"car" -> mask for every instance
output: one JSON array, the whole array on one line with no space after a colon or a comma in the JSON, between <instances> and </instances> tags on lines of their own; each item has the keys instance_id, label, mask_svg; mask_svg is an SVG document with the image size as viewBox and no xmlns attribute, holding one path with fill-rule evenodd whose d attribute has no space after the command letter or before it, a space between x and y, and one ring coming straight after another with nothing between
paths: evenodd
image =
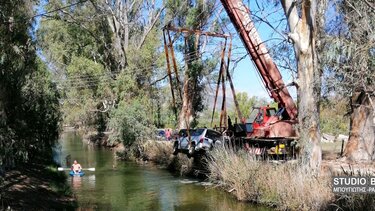
<instances>
[{"instance_id":1,"label":"car","mask_svg":"<svg viewBox=\"0 0 375 211\"><path fill-rule=\"evenodd\" d=\"M173 154L176 155L180 152L184 151L183 150L179 150L178 147L174 147L177 146L180 141L188 137L188 130L186 129L180 129L180 130L175 132L173 135L174 141ZM196 131L193 129L189 129L189 132L190 136Z\"/></svg>"},{"instance_id":2,"label":"car","mask_svg":"<svg viewBox=\"0 0 375 211\"><path fill-rule=\"evenodd\" d=\"M212 149L217 146L222 146L224 143L224 138L222 134L212 129L202 128L197 128L199 129L189 130L190 134L190 143L188 137L186 128L179 132L179 137L175 140L173 150L173 154L176 155L180 152L185 153L190 158L197 153L204 153Z\"/></svg>"}]
</instances>

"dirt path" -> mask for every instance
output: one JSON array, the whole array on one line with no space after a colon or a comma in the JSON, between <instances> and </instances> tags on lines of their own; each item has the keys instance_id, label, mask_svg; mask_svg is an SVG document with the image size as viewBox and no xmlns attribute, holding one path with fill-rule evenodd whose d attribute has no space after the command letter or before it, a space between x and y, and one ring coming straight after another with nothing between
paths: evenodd
<instances>
[{"instance_id":1,"label":"dirt path","mask_svg":"<svg viewBox=\"0 0 375 211\"><path fill-rule=\"evenodd\" d=\"M66 184L64 175L49 169L36 168L34 166L31 168L21 168L17 170L13 170L6 173L4 183L1 187L1 202L0 209L21 210L73 210L76 204L75 199L71 195L70 188Z\"/></svg>"}]
</instances>

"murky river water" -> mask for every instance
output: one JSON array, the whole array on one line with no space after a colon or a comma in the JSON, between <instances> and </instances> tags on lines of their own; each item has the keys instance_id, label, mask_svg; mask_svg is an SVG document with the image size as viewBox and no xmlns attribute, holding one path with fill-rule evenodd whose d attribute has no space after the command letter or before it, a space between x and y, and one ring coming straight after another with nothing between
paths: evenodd
<instances>
[{"instance_id":1,"label":"murky river water","mask_svg":"<svg viewBox=\"0 0 375 211\"><path fill-rule=\"evenodd\" d=\"M142 166L129 162L116 162L113 158L113 154L109 149L97 148L85 144L81 141L81 137L72 132L64 133L60 142L61 146L61 152L60 161L65 164L65 156L70 155L72 160L77 159L84 168L96 167L96 172L85 171L86 175L82 177L69 177L68 179L78 200L79 207L85 210L193 210L268 210L268 209L238 202L229 194L215 189L204 182L198 180L186 178L176 177L167 171L150 165L146 166ZM115 164L116 168L112 168Z\"/></svg>"}]
</instances>

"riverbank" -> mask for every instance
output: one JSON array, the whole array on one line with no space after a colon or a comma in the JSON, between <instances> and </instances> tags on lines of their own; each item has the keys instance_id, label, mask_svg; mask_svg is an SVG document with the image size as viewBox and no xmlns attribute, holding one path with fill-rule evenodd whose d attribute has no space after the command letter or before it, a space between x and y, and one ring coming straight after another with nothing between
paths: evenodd
<instances>
[{"instance_id":1,"label":"riverbank","mask_svg":"<svg viewBox=\"0 0 375 211\"><path fill-rule=\"evenodd\" d=\"M211 184L199 179L174 175L167 171L165 166L161 165L156 165L153 161L138 159L137 163L133 161L120 161L114 159L114 149L110 149L88 145L83 141L81 136L77 133L72 132L63 135L61 139L61 157L63 158L69 154L80 162L83 167L96 167L95 172L86 172L85 177L75 177L68 180L77 199L77 210L178 210L182 211L195 210L234 210L239 211L260 210L267 211L271 209L255 206L249 203L239 203L234 197L215 188Z\"/></svg>"},{"instance_id":2,"label":"riverbank","mask_svg":"<svg viewBox=\"0 0 375 211\"><path fill-rule=\"evenodd\" d=\"M282 210L367 210L368 207L375 205L375 198L370 194L333 194L331 189L332 175L351 175L357 173L349 170L349 172L343 162L338 165L326 165L334 161L323 161L322 172L319 176L314 175L298 166L297 162L285 163L262 162L254 160L248 153L242 152L234 152L227 149L210 153L210 157L197 157L193 159L188 159L186 155L180 154L176 156L172 155L173 143L165 141L150 141L140 142L129 147L122 147L117 153L119 157L123 159L136 161L140 164L144 164L153 163L166 168L173 173L182 176L191 176L195 177L203 175L207 180L215 184L219 188L232 194L237 200L252 203L265 205ZM330 158L336 160L337 153Z\"/></svg>"},{"instance_id":3,"label":"riverbank","mask_svg":"<svg viewBox=\"0 0 375 211\"><path fill-rule=\"evenodd\" d=\"M149 140L136 142L130 146L124 146L124 144L119 142L109 142L109 136L111 132L107 132L99 134L95 131L91 130L76 130L72 128L68 132L74 131L82 136L84 142L90 145L94 145L111 149L115 153L118 160L134 161L142 165L152 163L160 166L160 167L168 169L171 173L183 176L201 177L206 175L202 175L202 168L200 162L194 162L194 159L189 159L186 155L180 154L176 156L172 155L173 147L173 142L169 141L161 141Z\"/></svg>"},{"instance_id":4,"label":"riverbank","mask_svg":"<svg viewBox=\"0 0 375 211\"><path fill-rule=\"evenodd\" d=\"M333 168L328 168L325 161L320 174L313 175L310 170L302 168L297 162L289 162L283 163L262 161L258 161L252 156L244 152L235 152L229 149L224 150L220 149L212 151L208 162L209 172L209 179L219 187L226 191L231 192L239 201L243 201L266 205L281 210L369 210L369 208L375 206L375 197L371 194L334 194L332 191L332 175L350 176L355 175L370 175L370 170L365 174L356 171L356 167L351 170L345 170L347 166L342 163L339 166L343 169Z\"/></svg>"},{"instance_id":5,"label":"riverbank","mask_svg":"<svg viewBox=\"0 0 375 211\"><path fill-rule=\"evenodd\" d=\"M76 206L76 203L69 186L66 183L66 175L61 172L57 172L57 167L52 165L47 166L31 164L24 164L24 165L12 170L6 172L4 176L4 182L1 187L1 209L20 210L74 210Z\"/></svg>"},{"instance_id":6,"label":"riverbank","mask_svg":"<svg viewBox=\"0 0 375 211\"><path fill-rule=\"evenodd\" d=\"M173 146L173 142L148 140L140 143L134 144L133 146L126 148L121 144L112 149L117 152L118 158L125 160L131 160L136 162L142 165L150 163L155 164L161 167L166 169L172 173L181 176L191 176L195 177L202 176L199 172L199 164L196 163L196 160L187 158L187 156L183 154L180 154L176 156L172 154Z\"/></svg>"},{"instance_id":7,"label":"riverbank","mask_svg":"<svg viewBox=\"0 0 375 211\"><path fill-rule=\"evenodd\" d=\"M231 193L236 199L240 201L264 205L281 210L366 210L375 205L375 197L371 194L334 194L332 191L332 175L354 175L358 174L358 168L363 169L369 169L368 166L349 165L338 160L324 160L322 166L322 172L318 175L313 175L308 171L301 168L297 162L280 163L268 162L261 162L256 160L250 154L243 152L234 152L229 149L223 150L216 150L210 153L209 157L197 157L193 159L188 159L186 155L180 154L176 156L172 155L173 142L160 141L148 141L137 146L137 159L139 163L151 162L165 167L170 171L180 175L186 175L195 177L199 175L204 175L208 181L214 183L219 188L226 192ZM369 171L365 174L360 170L359 175L368 175Z\"/></svg>"}]
</instances>

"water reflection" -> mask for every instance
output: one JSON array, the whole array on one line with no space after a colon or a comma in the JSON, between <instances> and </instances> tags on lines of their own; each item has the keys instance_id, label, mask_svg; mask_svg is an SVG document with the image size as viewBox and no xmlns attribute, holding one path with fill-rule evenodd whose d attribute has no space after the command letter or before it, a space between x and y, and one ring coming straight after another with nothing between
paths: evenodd
<instances>
[{"instance_id":1,"label":"water reflection","mask_svg":"<svg viewBox=\"0 0 375 211\"><path fill-rule=\"evenodd\" d=\"M89 175L84 177L85 180L87 180L87 184L90 189L95 189L96 179L94 173L93 175Z\"/></svg>"},{"instance_id":2,"label":"water reflection","mask_svg":"<svg viewBox=\"0 0 375 211\"><path fill-rule=\"evenodd\" d=\"M87 175L86 173L86 175L82 177L78 176L71 176L71 185L74 190L80 190L82 187L83 189L82 185L83 183L85 187L83 188L91 190L95 190L96 179L94 174L92 175Z\"/></svg>"},{"instance_id":3,"label":"water reflection","mask_svg":"<svg viewBox=\"0 0 375 211\"><path fill-rule=\"evenodd\" d=\"M95 167L97 171L93 172L86 171L84 177L75 177L69 178L74 192L77 197L80 210L183 210L269 210L259 207L255 207L248 204L239 203L231 196L226 193L216 190L210 183L206 183L198 180L184 179L173 177L169 172L150 166L139 166L133 163L117 162L113 159L114 155L111 151L100 148L89 146L81 141L80 137L72 133L63 135L63 141L61 141L63 162L65 157L70 154L72 159L77 159L84 168L88 168Z\"/></svg>"},{"instance_id":4,"label":"water reflection","mask_svg":"<svg viewBox=\"0 0 375 211\"><path fill-rule=\"evenodd\" d=\"M82 178L78 176L72 176L71 179L72 188L76 190L80 188L81 188L82 184Z\"/></svg>"}]
</instances>

